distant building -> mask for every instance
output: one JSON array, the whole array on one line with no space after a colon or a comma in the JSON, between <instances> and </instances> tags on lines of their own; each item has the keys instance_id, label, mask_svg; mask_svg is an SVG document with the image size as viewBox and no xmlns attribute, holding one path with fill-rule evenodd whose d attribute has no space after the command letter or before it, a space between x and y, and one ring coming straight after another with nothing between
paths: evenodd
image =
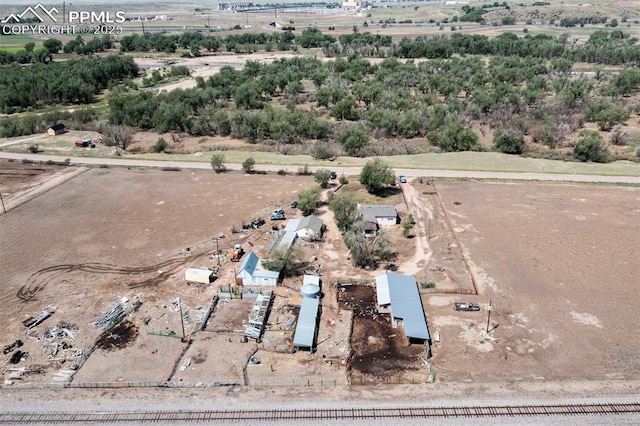
<instances>
[{"instance_id":1,"label":"distant building","mask_svg":"<svg viewBox=\"0 0 640 426\"><path fill-rule=\"evenodd\" d=\"M252 286L276 286L280 276L280 271L272 271L265 268L261 260L254 252L250 252L244 257L236 274L237 283L241 285Z\"/></svg>"},{"instance_id":2,"label":"distant building","mask_svg":"<svg viewBox=\"0 0 640 426\"><path fill-rule=\"evenodd\" d=\"M49 127L47 130L47 134L53 136L61 134L66 132L66 127L63 123L59 123Z\"/></svg>"},{"instance_id":3,"label":"distant building","mask_svg":"<svg viewBox=\"0 0 640 426\"><path fill-rule=\"evenodd\" d=\"M393 327L403 326L405 334L408 338L410 343L419 343L430 344L430 337L422 303L415 278L410 276L392 273L388 273L376 277L376 291L378 310L385 313L390 313Z\"/></svg>"},{"instance_id":4,"label":"distant building","mask_svg":"<svg viewBox=\"0 0 640 426\"><path fill-rule=\"evenodd\" d=\"M360 0L343 0L342 3L342 8L346 10L359 10L362 6L362 1Z\"/></svg>"}]
</instances>

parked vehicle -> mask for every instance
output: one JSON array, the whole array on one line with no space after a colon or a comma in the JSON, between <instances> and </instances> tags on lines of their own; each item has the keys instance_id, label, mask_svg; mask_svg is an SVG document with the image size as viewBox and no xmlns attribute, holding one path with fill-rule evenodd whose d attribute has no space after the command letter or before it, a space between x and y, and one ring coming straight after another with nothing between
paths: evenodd
<instances>
[{"instance_id":1,"label":"parked vehicle","mask_svg":"<svg viewBox=\"0 0 640 426\"><path fill-rule=\"evenodd\" d=\"M291 201L291 208L297 208L297 201L293 201L292 203Z\"/></svg>"},{"instance_id":2,"label":"parked vehicle","mask_svg":"<svg viewBox=\"0 0 640 426\"><path fill-rule=\"evenodd\" d=\"M243 255L244 255L244 251L241 245L239 244L234 245L234 249L231 257L231 261L234 262L238 262Z\"/></svg>"},{"instance_id":3,"label":"parked vehicle","mask_svg":"<svg viewBox=\"0 0 640 426\"><path fill-rule=\"evenodd\" d=\"M480 311L480 307L478 305L468 302L456 302L455 305L455 310L458 311Z\"/></svg>"},{"instance_id":4,"label":"parked vehicle","mask_svg":"<svg viewBox=\"0 0 640 426\"><path fill-rule=\"evenodd\" d=\"M331 171L330 173L330 177L332 180L337 178L337 173L335 171Z\"/></svg>"},{"instance_id":5,"label":"parked vehicle","mask_svg":"<svg viewBox=\"0 0 640 426\"><path fill-rule=\"evenodd\" d=\"M281 209L276 209L271 215L271 220L284 220L286 219L284 211Z\"/></svg>"},{"instance_id":6,"label":"parked vehicle","mask_svg":"<svg viewBox=\"0 0 640 426\"><path fill-rule=\"evenodd\" d=\"M399 175L399 182L402 183L407 183L406 177L403 175Z\"/></svg>"}]
</instances>

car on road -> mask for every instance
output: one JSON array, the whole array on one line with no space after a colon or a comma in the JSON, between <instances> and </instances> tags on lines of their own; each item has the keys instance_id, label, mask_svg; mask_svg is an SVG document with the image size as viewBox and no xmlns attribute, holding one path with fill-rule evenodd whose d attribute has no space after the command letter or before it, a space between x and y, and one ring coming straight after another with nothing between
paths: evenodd
<instances>
[{"instance_id":1,"label":"car on road","mask_svg":"<svg viewBox=\"0 0 640 426\"><path fill-rule=\"evenodd\" d=\"M402 183L407 183L407 180L405 176L403 175L399 175L399 182Z\"/></svg>"},{"instance_id":2,"label":"car on road","mask_svg":"<svg viewBox=\"0 0 640 426\"><path fill-rule=\"evenodd\" d=\"M337 173L335 171L331 171L330 173L330 177L332 180L337 178Z\"/></svg>"}]
</instances>

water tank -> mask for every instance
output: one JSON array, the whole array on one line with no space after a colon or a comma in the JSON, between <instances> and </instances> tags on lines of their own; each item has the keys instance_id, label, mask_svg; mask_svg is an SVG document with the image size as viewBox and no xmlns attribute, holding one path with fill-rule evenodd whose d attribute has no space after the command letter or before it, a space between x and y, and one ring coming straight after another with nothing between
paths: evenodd
<instances>
[{"instance_id":1,"label":"water tank","mask_svg":"<svg viewBox=\"0 0 640 426\"><path fill-rule=\"evenodd\" d=\"M313 298L319 297L320 293L320 288L318 285L310 284L306 284L301 287L301 293L302 297L306 297Z\"/></svg>"}]
</instances>

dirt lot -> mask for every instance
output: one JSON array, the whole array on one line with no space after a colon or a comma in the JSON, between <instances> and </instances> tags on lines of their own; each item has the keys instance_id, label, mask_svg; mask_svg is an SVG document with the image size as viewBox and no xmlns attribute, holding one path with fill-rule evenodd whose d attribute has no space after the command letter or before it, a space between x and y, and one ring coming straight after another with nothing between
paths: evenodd
<instances>
[{"instance_id":1,"label":"dirt lot","mask_svg":"<svg viewBox=\"0 0 640 426\"><path fill-rule=\"evenodd\" d=\"M175 385L247 383L259 388L265 386L413 383L428 383L429 373L422 362L423 346L408 346L401 328L392 328L388 317L374 312L374 287L358 286L338 290L336 280L371 279L385 270L363 271L351 268L331 211L323 204L316 213L328 224L323 244L305 244L302 257L322 273L322 313L315 352L289 353L293 330L285 325L298 311L290 304L301 283L300 277L289 278L278 291L262 342L241 342L241 332L253 303L251 299L219 301L205 330L194 334L192 342L181 342L183 321L186 335L197 329L220 286L231 284L235 265L224 260L219 278L211 285L187 285L182 278L186 266L218 267L210 257L216 250L215 236L222 232L227 236L217 243L224 252L238 239L262 252L272 239L267 227L245 234L230 234L230 228L278 206L287 206L300 188L311 184L311 177L179 172L93 168L0 216L3 241L0 252L4 276L2 298L3 346L20 338L29 357L15 366L26 368L23 382L45 383L80 360L62 355L90 347L99 339L106 344L95 349L75 376L74 382L168 382ZM435 281L437 287L422 295L431 335L442 337L432 348L436 382L505 383L638 378L640 341L633 337L633 284L638 273L637 248L640 244L640 189L602 186L459 182L415 182L404 187L409 205L400 212L416 216L415 237L402 246L397 261L399 271ZM143 302L130 316L125 330L103 334L90 324L124 298ZM54 361L43 350L43 334L55 324L73 334L57 340L66 344ZM28 332L20 323L49 305L56 306L52 317ZM483 306L480 312L454 312L453 302L470 300ZM492 300L491 333L486 333L488 300ZM253 351L260 362L243 367ZM389 202L402 206L402 194ZM346 375L349 352L353 364ZM472 276L479 295L472 293ZM396 246L404 241L395 234ZM352 315L355 319L350 343ZM296 213L285 207L289 217ZM180 321L179 302L184 314Z\"/></svg>"},{"instance_id":2,"label":"dirt lot","mask_svg":"<svg viewBox=\"0 0 640 426\"><path fill-rule=\"evenodd\" d=\"M640 372L640 340L634 334L636 309L633 303L639 269L637 248L640 244L640 190L636 188L566 185L459 182L438 182L437 188L468 257L478 284L480 296L466 298L485 307L491 299L493 306L490 338L483 338L487 325L487 312L454 312L451 304L461 298L441 295L429 296L426 310L431 322L431 332L440 331L443 342L435 345L433 361L437 366L439 379L450 381L538 380L636 378Z\"/></svg>"}]
</instances>

